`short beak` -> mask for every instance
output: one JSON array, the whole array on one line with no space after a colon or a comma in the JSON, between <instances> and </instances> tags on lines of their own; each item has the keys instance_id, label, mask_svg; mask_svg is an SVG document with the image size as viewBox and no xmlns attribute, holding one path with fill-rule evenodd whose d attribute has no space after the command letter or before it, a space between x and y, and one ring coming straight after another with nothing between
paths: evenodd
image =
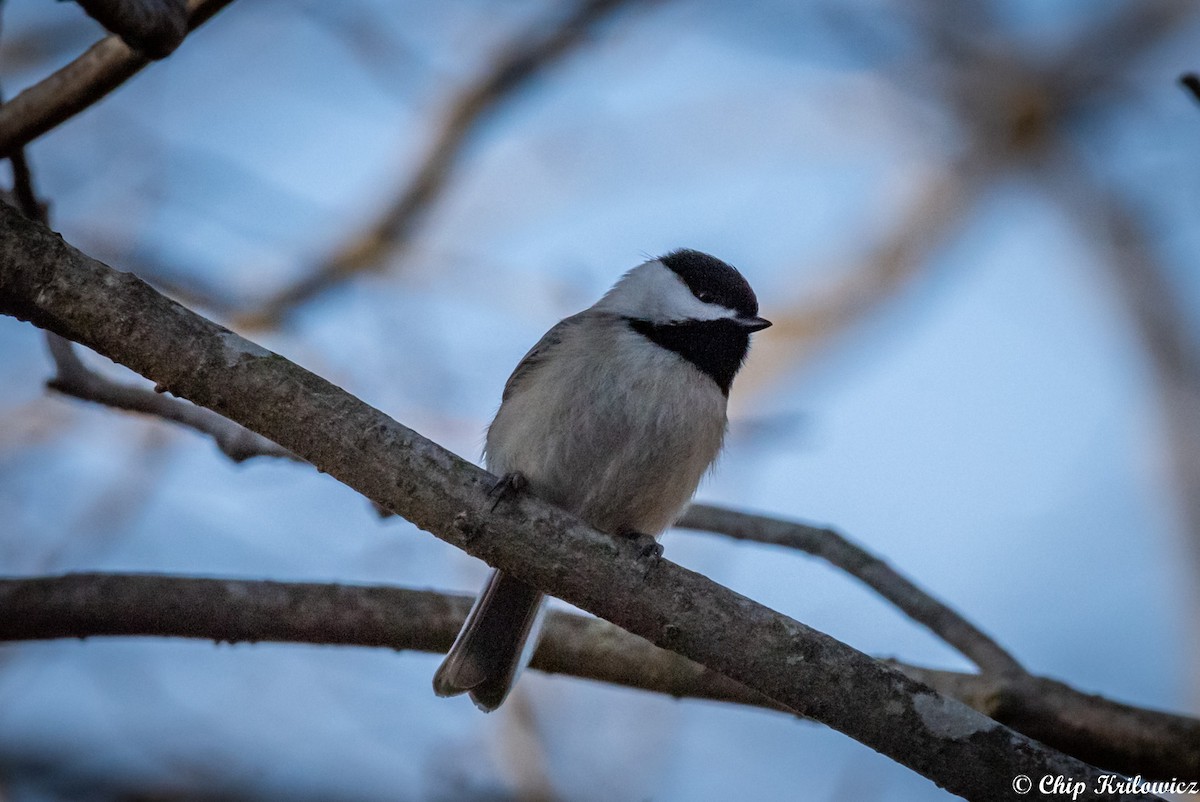
<instances>
[{"instance_id":1,"label":"short beak","mask_svg":"<svg viewBox=\"0 0 1200 802\"><path fill-rule=\"evenodd\" d=\"M759 331L771 326L772 322L760 317L740 317L736 320L743 328L749 332Z\"/></svg>"}]
</instances>

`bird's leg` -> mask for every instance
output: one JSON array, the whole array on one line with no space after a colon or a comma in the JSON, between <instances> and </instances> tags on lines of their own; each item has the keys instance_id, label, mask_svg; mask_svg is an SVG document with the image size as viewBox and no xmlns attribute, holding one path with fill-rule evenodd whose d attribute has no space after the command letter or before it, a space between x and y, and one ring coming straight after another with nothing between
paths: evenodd
<instances>
[{"instance_id":1,"label":"bird's leg","mask_svg":"<svg viewBox=\"0 0 1200 802\"><path fill-rule=\"evenodd\" d=\"M528 486L528 481L525 475L517 470L506 474L500 478L489 490L488 495L495 498L490 511L495 510L502 501L526 490Z\"/></svg>"},{"instance_id":2,"label":"bird's leg","mask_svg":"<svg viewBox=\"0 0 1200 802\"><path fill-rule=\"evenodd\" d=\"M662 556L664 550L662 544L658 542L655 538L649 535L629 529L623 529L618 531L618 536L630 539L637 550L639 557L643 558L652 557L657 559Z\"/></svg>"}]
</instances>

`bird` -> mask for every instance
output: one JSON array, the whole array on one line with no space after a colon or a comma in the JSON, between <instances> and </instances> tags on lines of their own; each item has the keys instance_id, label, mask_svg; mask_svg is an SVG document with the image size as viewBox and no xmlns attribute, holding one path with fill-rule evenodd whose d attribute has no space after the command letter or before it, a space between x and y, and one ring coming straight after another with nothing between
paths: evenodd
<instances>
[{"instance_id":1,"label":"bird","mask_svg":"<svg viewBox=\"0 0 1200 802\"><path fill-rule=\"evenodd\" d=\"M500 478L493 490L499 502L507 493L528 492L577 516L603 533L635 539L641 557L656 559L662 552L656 538L677 519L720 451L727 426L727 402L732 382L747 356L751 334L771 326L759 313L757 296L735 267L697 250L679 249L641 263L624 274L594 305L555 324L525 355L506 382L498 411L487 430L484 451L486 468ZM469 695L478 708L488 713L500 707L532 653L545 594L508 573L493 570L432 682L437 696Z\"/></svg>"}]
</instances>

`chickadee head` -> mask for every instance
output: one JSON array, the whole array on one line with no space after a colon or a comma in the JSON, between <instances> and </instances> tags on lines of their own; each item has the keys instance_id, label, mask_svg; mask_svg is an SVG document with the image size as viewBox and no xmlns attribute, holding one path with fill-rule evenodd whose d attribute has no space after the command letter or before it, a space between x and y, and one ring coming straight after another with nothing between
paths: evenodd
<instances>
[{"instance_id":1,"label":"chickadee head","mask_svg":"<svg viewBox=\"0 0 1200 802\"><path fill-rule=\"evenodd\" d=\"M747 332L752 332L767 328L772 323L758 316L758 303L755 294L743 276L732 266L710 255L694 250L680 249L640 265L627 272L595 307L599 310L658 325L711 321L723 321Z\"/></svg>"},{"instance_id":2,"label":"chickadee head","mask_svg":"<svg viewBox=\"0 0 1200 802\"><path fill-rule=\"evenodd\" d=\"M642 264L628 272L594 307L598 311L618 315L626 319L634 330L656 345L674 352L710 377L725 395L748 352L750 333L771 326L770 322L758 316L757 298L747 282L735 268L716 258L694 250L681 249Z\"/></svg>"}]
</instances>

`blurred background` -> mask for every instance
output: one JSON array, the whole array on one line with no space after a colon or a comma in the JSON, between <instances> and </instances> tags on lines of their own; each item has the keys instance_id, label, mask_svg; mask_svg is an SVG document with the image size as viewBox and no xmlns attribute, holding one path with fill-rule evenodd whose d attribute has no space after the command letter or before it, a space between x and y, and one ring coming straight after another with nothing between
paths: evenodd
<instances>
[{"instance_id":1,"label":"blurred background","mask_svg":"<svg viewBox=\"0 0 1200 802\"><path fill-rule=\"evenodd\" d=\"M734 392L728 448L699 499L839 527L981 626L1034 671L1133 704L1200 714L1196 611L1200 555L1200 105L1176 80L1200 65L1200 4L1093 0L630 1L593 3L240 0L109 98L32 144L29 155L54 225L70 242L311 369L473 461L510 370L548 326L592 303L626 268L676 246L703 249L741 268L776 326L760 336ZM437 700L429 687L437 656L369 649L120 639L0 645L0 799L577 800L946 800L947 793L836 732L771 712L669 698L528 672L505 708L485 718L465 698ZM235 465L201 435L46 392L52 369L40 331L0 317L0 574L14 576L104 570L402 585L475 592L485 566L399 520L381 521L361 497L311 468L263 458ZM964 660L852 580L800 554L677 531L664 539L668 557L872 654L965 671ZM0 78L9 96L73 59L104 32L72 3L7 0L0 44ZM120 378L125 372L92 354L90 364Z\"/></svg>"}]
</instances>

